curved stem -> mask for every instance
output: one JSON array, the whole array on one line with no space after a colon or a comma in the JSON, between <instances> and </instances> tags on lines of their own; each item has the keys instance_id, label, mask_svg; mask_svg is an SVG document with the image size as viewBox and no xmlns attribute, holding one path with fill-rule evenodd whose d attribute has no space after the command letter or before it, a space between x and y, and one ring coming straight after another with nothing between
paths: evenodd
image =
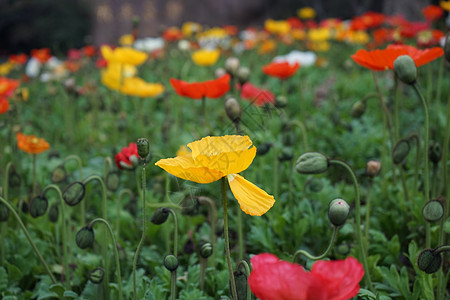
<instances>
[{"instance_id":1,"label":"curved stem","mask_svg":"<svg viewBox=\"0 0 450 300\"><path fill-rule=\"evenodd\" d=\"M450 252L450 245L446 245L438 247L433 250L435 254L438 254L444 252Z\"/></svg>"},{"instance_id":2,"label":"curved stem","mask_svg":"<svg viewBox=\"0 0 450 300\"><path fill-rule=\"evenodd\" d=\"M16 219L24 233L31 246L46 270L53 284L56 284L57 282L55 278L51 272L49 267L42 256L37 247L33 241L29 233L17 212L15 210L3 197L0 197L0 202L7 206L7 207L12 213Z\"/></svg>"},{"instance_id":3,"label":"curved stem","mask_svg":"<svg viewBox=\"0 0 450 300\"><path fill-rule=\"evenodd\" d=\"M174 210L170 208L168 208L169 213L172 215L174 224L174 244L173 255L176 256L177 256L178 248L178 219L176 214Z\"/></svg>"},{"instance_id":4,"label":"curved stem","mask_svg":"<svg viewBox=\"0 0 450 300\"><path fill-rule=\"evenodd\" d=\"M420 140L418 135L416 134L418 133L413 133L409 135L408 139L414 139L416 143L416 156L415 169L413 185L413 197L415 196L417 192L418 176L418 172L420 161Z\"/></svg>"},{"instance_id":5,"label":"curved stem","mask_svg":"<svg viewBox=\"0 0 450 300\"><path fill-rule=\"evenodd\" d=\"M355 215L356 224L355 229L357 236L358 243L360 248L360 253L362 261L365 271L365 277L371 291L373 288L371 278L369 271L368 265L365 248L363 243L363 239L361 229L360 203L360 190L356 175L352 168L346 163L340 160L330 159L328 164L333 164L342 166L347 170L351 177L354 185L355 191L355 205L356 213L355 211L356 217Z\"/></svg>"},{"instance_id":6,"label":"curved stem","mask_svg":"<svg viewBox=\"0 0 450 300\"><path fill-rule=\"evenodd\" d=\"M3 186L3 196L6 201L8 198L9 178L10 169L11 169L13 165L12 162L8 162L5 169L4 179ZM0 243L0 266L4 266L5 257L6 255L5 242L1 242L3 243ZM0 225L0 236L2 236L2 240L5 241L6 239L7 233L6 222L1 222Z\"/></svg>"},{"instance_id":7,"label":"curved stem","mask_svg":"<svg viewBox=\"0 0 450 300\"><path fill-rule=\"evenodd\" d=\"M247 290L246 288L247 294L247 300L251 300L251 290L249 286L248 285L248 279L250 275L250 268L248 264L245 260L241 260L238 264L237 266L237 270L238 270L243 267L244 268L247 279Z\"/></svg>"},{"instance_id":8,"label":"curved stem","mask_svg":"<svg viewBox=\"0 0 450 300\"><path fill-rule=\"evenodd\" d=\"M332 235L330 239L329 244L326 250L321 254L317 256L312 255L306 251L304 250L300 250L296 251L293 258L293 262L295 262L298 256L303 255L307 257L308 259L313 260L319 260L325 257L326 257L333 247L334 244L336 240L339 229L338 227L334 226L333 225L333 230Z\"/></svg>"},{"instance_id":9,"label":"curved stem","mask_svg":"<svg viewBox=\"0 0 450 300\"><path fill-rule=\"evenodd\" d=\"M215 260L217 249L215 248L216 246L215 239L216 241L216 231L215 229L217 216L216 207L213 200L208 197L203 196L199 196L198 200L200 204L205 204L209 206L209 213L211 226L210 233L210 241L212 245L213 250L210 261L212 262L212 265L214 268L215 264Z\"/></svg>"},{"instance_id":10,"label":"curved stem","mask_svg":"<svg viewBox=\"0 0 450 300\"><path fill-rule=\"evenodd\" d=\"M307 131L305 126L304 123L298 120L295 120L290 123L294 126L296 126L301 129L302 135L302 140L304 153L305 152L309 150L308 141Z\"/></svg>"},{"instance_id":11,"label":"curved stem","mask_svg":"<svg viewBox=\"0 0 450 300\"><path fill-rule=\"evenodd\" d=\"M237 300L237 294L236 285L234 277L233 268L231 260L230 250L229 243L228 220L227 207L226 184L226 183L224 176L221 180L222 180L222 188L224 212L224 229L225 247L228 267L231 284L231 293L232 299Z\"/></svg>"},{"instance_id":12,"label":"curved stem","mask_svg":"<svg viewBox=\"0 0 450 300\"><path fill-rule=\"evenodd\" d=\"M60 188L56 185L52 184L50 184L43 189L41 193L43 196L47 193L46 192L52 189L53 190L58 194L59 201L60 201L62 220L62 228L63 232L61 236L63 245L63 254L64 272L66 280L65 281L66 288L70 289L70 270L68 262L68 256L67 247L68 249L66 238L67 233L66 218L65 210L64 205L65 204L62 195Z\"/></svg>"},{"instance_id":13,"label":"curved stem","mask_svg":"<svg viewBox=\"0 0 450 300\"><path fill-rule=\"evenodd\" d=\"M110 235L110 237L112 241L114 249L115 261L116 261L117 277L119 292L119 299L122 300L122 283L120 267L119 255L118 252L116 239L111 227L107 221L105 219L101 218L96 218L90 222L88 226L91 227L97 222L103 223L106 227Z\"/></svg>"}]
</instances>

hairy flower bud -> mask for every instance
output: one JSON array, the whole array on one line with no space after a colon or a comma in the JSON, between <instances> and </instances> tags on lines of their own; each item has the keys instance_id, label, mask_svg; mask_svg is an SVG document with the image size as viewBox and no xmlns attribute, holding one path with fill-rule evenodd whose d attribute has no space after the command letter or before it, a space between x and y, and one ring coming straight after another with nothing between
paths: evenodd
<instances>
[{"instance_id":1,"label":"hairy flower bud","mask_svg":"<svg viewBox=\"0 0 450 300\"><path fill-rule=\"evenodd\" d=\"M435 199L428 201L424 206L422 210L422 215L425 220L429 222L434 222L438 221L443 217L444 213L444 207L440 200L438 199Z\"/></svg>"},{"instance_id":2,"label":"hairy flower bud","mask_svg":"<svg viewBox=\"0 0 450 300\"><path fill-rule=\"evenodd\" d=\"M7 206L2 203L0 203L0 222L6 222L8 220L9 216L9 210Z\"/></svg>"},{"instance_id":3,"label":"hairy flower bud","mask_svg":"<svg viewBox=\"0 0 450 300\"><path fill-rule=\"evenodd\" d=\"M194 216L198 214L199 212L199 207L200 205L198 197L194 196L187 195L184 199L182 205L182 214L187 215Z\"/></svg>"},{"instance_id":4,"label":"hairy flower bud","mask_svg":"<svg viewBox=\"0 0 450 300\"><path fill-rule=\"evenodd\" d=\"M234 274L234 278L236 286L237 298L238 300L242 300L247 299L247 290L248 286L247 282L248 282L247 276L244 272L240 271L235 271ZM231 289L231 281L230 283L230 291Z\"/></svg>"},{"instance_id":5,"label":"hairy flower bud","mask_svg":"<svg viewBox=\"0 0 450 300\"><path fill-rule=\"evenodd\" d=\"M261 156L262 156L268 153L272 146L272 143L265 142L260 144L259 144L257 148L257 152L256 155Z\"/></svg>"},{"instance_id":6,"label":"hairy flower bud","mask_svg":"<svg viewBox=\"0 0 450 300\"><path fill-rule=\"evenodd\" d=\"M89 279L92 283L96 284L100 284L103 281L105 270L99 267L91 271L89 275Z\"/></svg>"},{"instance_id":7,"label":"hairy flower bud","mask_svg":"<svg viewBox=\"0 0 450 300\"><path fill-rule=\"evenodd\" d=\"M352 106L350 113L351 116L355 118L359 118L364 114L366 109L366 105L365 102L361 101L356 101Z\"/></svg>"},{"instance_id":8,"label":"hairy flower bud","mask_svg":"<svg viewBox=\"0 0 450 300\"><path fill-rule=\"evenodd\" d=\"M70 206L74 206L81 202L85 195L85 186L83 183L79 181L75 181L67 186L63 192L62 194L64 202Z\"/></svg>"},{"instance_id":9,"label":"hairy flower bud","mask_svg":"<svg viewBox=\"0 0 450 300\"><path fill-rule=\"evenodd\" d=\"M367 176L372 177L376 177L379 173L381 169L381 164L379 161L373 160L371 160L367 162L366 167L366 172Z\"/></svg>"},{"instance_id":10,"label":"hairy flower bud","mask_svg":"<svg viewBox=\"0 0 450 300\"><path fill-rule=\"evenodd\" d=\"M291 161L294 156L294 152L292 147L286 146L281 149L281 153L278 157L279 161Z\"/></svg>"},{"instance_id":11,"label":"hairy flower bud","mask_svg":"<svg viewBox=\"0 0 450 300\"><path fill-rule=\"evenodd\" d=\"M437 164L441 159L442 155L442 150L440 144L436 142L431 142L429 146L428 155L429 159L433 164Z\"/></svg>"},{"instance_id":12,"label":"hairy flower bud","mask_svg":"<svg viewBox=\"0 0 450 300\"><path fill-rule=\"evenodd\" d=\"M77 246L81 249L85 249L93 246L95 239L94 232L92 228L88 226L85 226L78 231L75 238Z\"/></svg>"},{"instance_id":13,"label":"hairy flower bud","mask_svg":"<svg viewBox=\"0 0 450 300\"><path fill-rule=\"evenodd\" d=\"M328 212L328 216L331 223L335 226L342 226L346 221L349 215L350 211L350 207L346 201L338 198L331 201L329 205Z\"/></svg>"},{"instance_id":14,"label":"hairy flower bud","mask_svg":"<svg viewBox=\"0 0 450 300\"><path fill-rule=\"evenodd\" d=\"M52 171L51 175L51 179L53 183L60 183L64 181L67 177L67 172L64 166L65 165L59 165Z\"/></svg>"},{"instance_id":15,"label":"hairy flower bud","mask_svg":"<svg viewBox=\"0 0 450 300\"><path fill-rule=\"evenodd\" d=\"M223 68L217 68L215 71L215 77L218 78L219 78L225 75L226 73L227 75L227 71Z\"/></svg>"},{"instance_id":16,"label":"hairy flower bud","mask_svg":"<svg viewBox=\"0 0 450 300\"><path fill-rule=\"evenodd\" d=\"M210 242L206 242L202 244L200 248L200 256L204 258L207 258L211 256L213 252L213 246Z\"/></svg>"},{"instance_id":17,"label":"hairy flower bud","mask_svg":"<svg viewBox=\"0 0 450 300\"><path fill-rule=\"evenodd\" d=\"M55 203L50 206L48 214L48 219L49 217L50 222L54 223L58 222L59 214L59 210L58 203Z\"/></svg>"},{"instance_id":18,"label":"hairy flower bud","mask_svg":"<svg viewBox=\"0 0 450 300\"><path fill-rule=\"evenodd\" d=\"M137 141L137 143L138 153L141 159L145 160L149 152L149 143L148 139L144 138L139 138Z\"/></svg>"},{"instance_id":19,"label":"hairy flower bud","mask_svg":"<svg viewBox=\"0 0 450 300\"><path fill-rule=\"evenodd\" d=\"M310 191L315 193L320 192L323 188L324 185L321 179L316 177L311 177L305 184L305 188L309 189Z\"/></svg>"},{"instance_id":20,"label":"hairy flower bud","mask_svg":"<svg viewBox=\"0 0 450 300\"><path fill-rule=\"evenodd\" d=\"M277 108L283 108L287 106L288 102L286 97L281 95L280 95L276 97L274 105Z\"/></svg>"},{"instance_id":21,"label":"hairy flower bud","mask_svg":"<svg viewBox=\"0 0 450 300\"><path fill-rule=\"evenodd\" d=\"M424 271L425 273L430 274L434 273L438 271L442 264L442 259L439 253L435 253L434 250L430 249L425 249L420 253L418 257L417 264L420 270Z\"/></svg>"},{"instance_id":22,"label":"hairy flower bud","mask_svg":"<svg viewBox=\"0 0 450 300\"><path fill-rule=\"evenodd\" d=\"M230 97L225 100L225 111L230 120L235 123L240 122L242 113L241 105L239 103L234 97Z\"/></svg>"},{"instance_id":23,"label":"hairy flower bud","mask_svg":"<svg viewBox=\"0 0 450 300\"><path fill-rule=\"evenodd\" d=\"M46 197L39 195L34 197L31 201L29 211L31 216L34 218L40 217L46 213L48 206L48 201Z\"/></svg>"},{"instance_id":24,"label":"hairy flower bud","mask_svg":"<svg viewBox=\"0 0 450 300\"><path fill-rule=\"evenodd\" d=\"M409 141L406 139L402 139L397 142L392 151L392 159L394 164L402 164L405 160L409 153L411 148L410 145Z\"/></svg>"},{"instance_id":25,"label":"hairy flower bud","mask_svg":"<svg viewBox=\"0 0 450 300\"><path fill-rule=\"evenodd\" d=\"M297 159L296 166L296 172L303 174L319 174L324 172L329 168L328 158L324 155L320 153L316 152L308 152L303 154Z\"/></svg>"},{"instance_id":26,"label":"hairy flower bud","mask_svg":"<svg viewBox=\"0 0 450 300\"><path fill-rule=\"evenodd\" d=\"M109 173L108 171L105 181L105 185L107 189L113 192L117 191L119 187L120 181L119 172L115 171L110 171Z\"/></svg>"},{"instance_id":27,"label":"hairy flower bud","mask_svg":"<svg viewBox=\"0 0 450 300\"><path fill-rule=\"evenodd\" d=\"M225 60L225 68L226 72L232 76L236 75L236 73L238 70L240 63L238 58L234 57L230 57Z\"/></svg>"},{"instance_id":28,"label":"hairy flower bud","mask_svg":"<svg viewBox=\"0 0 450 300\"><path fill-rule=\"evenodd\" d=\"M150 220L153 224L157 225L161 225L162 224L168 219L169 213L169 209L167 208L158 208L154 213L151 218Z\"/></svg>"},{"instance_id":29,"label":"hairy flower bud","mask_svg":"<svg viewBox=\"0 0 450 300\"><path fill-rule=\"evenodd\" d=\"M249 68L247 67L239 67L236 73L237 78L240 84L242 85L248 81L251 73Z\"/></svg>"},{"instance_id":30,"label":"hairy flower bud","mask_svg":"<svg viewBox=\"0 0 450 300\"><path fill-rule=\"evenodd\" d=\"M178 261L177 257L171 254L167 255L166 255L164 259L164 266L165 266L167 270L171 271L171 272L176 270L177 269L179 265L179 261Z\"/></svg>"},{"instance_id":31,"label":"hairy flower bud","mask_svg":"<svg viewBox=\"0 0 450 300\"><path fill-rule=\"evenodd\" d=\"M407 84L412 84L416 81L417 75L417 68L413 59L408 55L400 55L394 62L394 71L397 77L403 82Z\"/></svg>"}]
</instances>

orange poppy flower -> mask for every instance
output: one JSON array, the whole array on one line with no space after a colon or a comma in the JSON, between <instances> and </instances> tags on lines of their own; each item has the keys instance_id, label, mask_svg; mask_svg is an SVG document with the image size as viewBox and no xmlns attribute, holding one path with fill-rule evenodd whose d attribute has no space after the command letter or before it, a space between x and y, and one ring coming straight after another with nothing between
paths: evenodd
<instances>
[{"instance_id":1,"label":"orange poppy flower","mask_svg":"<svg viewBox=\"0 0 450 300\"><path fill-rule=\"evenodd\" d=\"M414 60L417 67L419 67L430 62L443 55L444 52L442 48L437 47L420 50L412 46L406 45L389 45L385 50L378 49L370 51L363 49L358 50L351 58L360 65L369 69L377 71L382 71L390 69L392 70L395 59L401 55L409 55Z\"/></svg>"},{"instance_id":2,"label":"orange poppy flower","mask_svg":"<svg viewBox=\"0 0 450 300\"><path fill-rule=\"evenodd\" d=\"M9 108L9 101L5 98L4 97L0 97L0 114L3 114L7 112Z\"/></svg>"},{"instance_id":3,"label":"orange poppy flower","mask_svg":"<svg viewBox=\"0 0 450 300\"><path fill-rule=\"evenodd\" d=\"M49 143L42 138L39 138L33 135L25 135L17 132L16 136L18 143L18 148L25 152L32 154L38 154L45 151L49 149L50 147Z\"/></svg>"},{"instance_id":4,"label":"orange poppy flower","mask_svg":"<svg viewBox=\"0 0 450 300\"><path fill-rule=\"evenodd\" d=\"M169 27L164 31L162 35L163 39L169 42L177 41L178 40L182 38L183 38L183 32L179 29L176 27Z\"/></svg>"},{"instance_id":5,"label":"orange poppy flower","mask_svg":"<svg viewBox=\"0 0 450 300\"><path fill-rule=\"evenodd\" d=\"M51 57L50 50L49 48L43 48L41 49L35 49L31 50L31 56L38 60L40 63L44 63L48 61Z\"/></svg>"},{"instance_id":6,"label":"orange poppy flower","mask_svg":"<svg viewBox=\"0 0 450 300\"><path fill-rule=\"evenodd\" d=\"M96 50L95 46L89 45L86 46L82 48L82 52L83 52L85 56L92 57L96 54Z\"/></svg>"},{"instance_id":7,"label":"orange poppy flower","mask_svg":"<svg viewBox=\"0 0 450 300\"><path fill-rule=\"evenodd\" d=\"M287 62L273 62L269 64L262 67L263 72L267 75L280 78L281 79L285 79L293 75L297 70L300 66L300 64L296 62L293 66Z\"/></svg>"},{"instance_id":8,"label":"orange poppy flower","mask_svg":"<svg viewBox=\"0 0 450 300\"><path fill-rule=\"evenodd\" d=\"M28 58L29 57L25 54L21 54L15 55L14 54L9 56L9 61L16 64L22 65L26 63Z\"/></svg>"},{"instance_id":9,"label":"orange poppy flower","mask_svg":"<svg viewBox=\"0 0 450 300\"><path fill-rule=\"evenodd\" d=\"M442 17L444 13L443 9L439 6L435 5L429 5L422 9L422 12L425 18L430 22L436 21Z\"/></svg>"},{"instance_id":10,"label":"orange poppy flower","mask_svg":"<svg viewBox=\"0 0 450 300\"><path fill-rule=\"evenodd\" d=\"M221 77L214 80L210 80L202 82L198 82L190 83L176 79L172 78L170 80L171 85L175 90L178 95L188 97L192 99L213 98L218 98L224 95L230 88L229 82L230 80L230 74L226 74Z\"/></svg>"},{"instance_id":11,"label":"orange poppy flower","mask_svg":"<svg viewBox=\"0 0 450 300\"><path fill-rule=\"evenodd\" d=\"M0 77L0 97L9 97L19 85L19 81L17 80L7 78L3 77Z\"/></svg>"}]
</instances>

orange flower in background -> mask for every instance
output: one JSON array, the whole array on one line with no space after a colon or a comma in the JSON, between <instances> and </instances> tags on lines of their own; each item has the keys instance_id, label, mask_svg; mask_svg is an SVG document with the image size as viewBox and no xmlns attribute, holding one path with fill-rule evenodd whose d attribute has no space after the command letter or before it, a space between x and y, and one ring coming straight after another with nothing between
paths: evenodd
<instances>
[{"instance_id":1,"label":"orange flower in background","mask_svg":"<svg viewBox=\"0 0 450 300\"><path fill-rule=\"evenodd\" d=\"M5 98L4 97L0 97L0 114L3 114L7 112L9 108L9 101Z\"/></svg>"},{"instance_id":2,"label":"orange flower in background","mask_svg":"<svg viewBox=\"0 0 450 300\"><path fill-rule=\"evenodd\" d=\"M277 45L275 41L271 39L267 39L269 40L264 40L259 47L258 52L261 56L262 55L272 52L276 49Z\"/></svg>"},{"instance_id":3,"label":"orange flower in background","mask_svg":"<svg viewBox=\"0 0 450 300\"><path fill-rule=\"evenodd\" d=\"M38 154L45 151L49 149L50 147L49 143L42 138L39 138L33 135L25 135L17 132L16 136L18 144L18 148L27 153L34 154Z\"/></svg>"},{"instance_id":4,"label":"orange flower in background","mask_svg":"<svg viewBox=\"0 0 450 300\"><path fill-rule=\"evenodd\" d=\"M163 32L162 36L164 39L165 40L169 42L176 41L183 38L183 33L179 28L175 27L169 27Z\"/></svg>"},{"instance_id":5,"label":"orange flower in background","mask_svg":"<svg viewBox=\"0 0 450 300\"><path fill-rule=\"evenodd\" d=\"M17 55L13 54L9 56L9 62L10 62L21 65L25 64L27 62L28 56L25 54L19 54Z\"/></svg>"},{"instance_id":6,"label":"orange flower in background","mask_svg":"<svg viewBox=\"0 0 450 300\"><path fill-rule=\"evenodd\" d=\"M17 80L7 78L3 77L0 77L0 97L7 97L11 96L14 91L19 85L19 81Z\"/></svg>"},{"instance_id":7,"label":"orange flower in background","mask_svg":"<svg viewBox=\"0 0 450 300\"><path fill-rule=\"evenodd\" d=\"M293 66L287 62L273 62L269 64L262 67L263 72L267 75L280 78L281 79L285 79L293 75L297 70L300 66L300 64L296 62Z\"/></svg>"},{"instance_id":8,"label":"orange flower in background","mask_svg":"<svg viewBox=\"0 0 450 300\"><path fill-rule=\"evenodd\" d=\"M82 50L83 54L88 57L91 57L95 56L96 52L96 50L95 46L89 45L88 45L82 48Z\"/></svg>"},{"instance_id":9,"label":"orange flower in background","mask_svg":"<svg viewBox=\"0 0 450 300\"><path fill-rule=\"evenodd\" d=\"M230 74L226 74L221 77L214 80L210 80L202 82L198 82L188 83L188 82L172 78L170 80L171 85L175 90L178 95L188 97L192 99L213 98L218 98L224 95L230 88L229 82L230 80Z\"/></svg>"},{"instance_id":10,"label":"orange flower in background","mask_svg":"<svg viewBox=\"0 0 450 300\"><path fill-rule=\"evenodd\" d=\"M48 48L43 48L41 49L35 49L31 50L31 56L38 60L40 63L44 63L48 61L51 57L50 49Z\"/></svg>"},{"instance_id":11,"label":"orange flower in background","mask_svg":"<svg viewBox=\"0 0 450 300\"><path fill-rule=\"evenodd\" d=\"M379 26L383 23L385 19L385 15L380 13L375 12L371 12L369 11L360 16L353 18L351 24L350 28L353 30L364 30L374 28Z\"/></svg>"},{"instance_id":12,"label":"orange flower in background","mask_svg":"<svg viewBox=\"0 0 450 300\"><path fill-rule=\"evenodd\" d=\"M417 67L419 67L432 61L443 55L444 52L442 48L438 47L431 48L420 50L412 46L406 45L390 45L385 49L380 49L369 51L362 49L358 50L351 58L360 65L369 69L377 71L382 71L390 69L392 70L395 59L401 55L409 55L414 60Z\"/></svg>"},{"instance_id":13,"label":"orange flower in background","mask_svg":"<svg viewBox=\"0 0 450 300\"><path fill-rule=\"evenodd\" d=\"M239 32L239 30L237 26L231 25L225 25L222 27L228 35L233 36L237 35Z\"/></svg>"},{"instance_id":14,"label":"orange flower in background","mask_svg":"<svg viewBox=\"0 0 450 300\"><path fill-rule=\"evenodd\" d=\"M440 5L442 9L446 11L450 11L450 1L440 1Z\"/></svg>"},{"instance_id":15,"label":"orange flower in background","mask_svg":"<svg viewBox=\"0 0 450 300\"><path fill-rule=\"evenodd\" d=\"M262 106L269 103L274 103L275 101L275 97L273 93L268 90L264 89L261 89L255 86L249 82L246 82L245 84L241 86L241 92L240 94L242 99L252 102L253 105L258 106Z\"/></svg>"},{"instance_id":16,"label":"orange flower in background","mask_svg":"<svg viewBox=\"0 0 450 300\"><path fill-rule=\"evenodd\" d=\"M435 5L429 5L422 9L422 12L425 18L430 22L436 21L442 17L444 13L443 9L439 6Z\"/></svg>"}]
</instances>

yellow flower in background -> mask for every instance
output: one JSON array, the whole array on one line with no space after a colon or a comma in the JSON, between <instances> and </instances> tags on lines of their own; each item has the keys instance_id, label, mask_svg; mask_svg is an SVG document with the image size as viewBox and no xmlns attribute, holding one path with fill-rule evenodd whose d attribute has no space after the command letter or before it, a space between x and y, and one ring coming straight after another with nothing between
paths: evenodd
<instances>
[{"instance_id":1,"label":"yellow flower in background","mask_svg":"<svg viewBox=\"0 0 450 300\"><path fill-rule=\"evenodd\" d=\"M331 36L331 32L330 29L326 28L317 28L313 29L310 29L308 32L308 39L312 41L317 42L325 41L329 40Z\"/></svg>"},{"instance_id":2,"label":"yellow flower in background","mask_svg":"<svg viewBox=\"0 0 450 300\"><path fill-rule=\"evenodd\" d=\"M304 40L306 38L306 34L305 30L299 29L292 29L290 32L292 37L296 40Z\"/></svg>"},{"instance_id":3,"label":"yellow flower in background","mask_svg":"<svg viewBox=\"0 0 450 300\"><path fill-rule=\"evenodd\" d=\"M162 159L155 164L174 176L199 183L210 183L218 180L226 176L233 194L244 212L251 215L260 216L267 212L273 205L275 201L273 196L267 194L265 191L248 181L238 174L248 168L252 162L256 154L256 149L248 136L240 136L235 135L229 136L206 137L198 141L193 142L187 145L193 152L181 155L174 158Z\"/></svg>"},{"instance_id":4,"label":"yellow flower in background","mask_svg":"<svg viewBox=\"0 0 450 300\"><path fill-rule=\"evenodd\" d=\"M136 75L137 71L136 67L132 65L113 63L109 63L107 68L102 73L101 80L104 85L113 90L119 90L125 79L125 78L132 77Z\"/></svg>"},{"instance_id":5,"label":"yellow flower in background","mask_svg":"<svg viewBox=\"0 0 450 300\"><path fill-rule=\"evenodd\" d=\"M5 76L9 74L10 72L14 67L14 63L8 61L0 65L0 76Z\"/></svg>"},{"instance_id":6,"label":"yellow flower in background","mask_svg":"<svg viewBox=\"0 0 450 300\"><path fill-rule=\"evenodd\" d=\"M358 44L363 45L367 44L370 40L370 37L367 32L360 30L356 31L349 31L348 38L347 36L347 41L353 44Z\"/></svg>"},{"instance_id":7,"label":"yellow flower in background","mask_svg":"<svg viewBox=\"0 0 450 300\"><path fill-rule=\"evenodd\" d=\"M316 42L312 42L308 43L308 48L313 51L318 52L325 52L329 51L329 50L331 46L329 42L327 41L320 41Z\"/></svg>"},{"instance_id":8,"label":"yellow flower in background","mask_svg":"<svg viewBox=\"0 0 450 300\"><path fill-rule=\"evenodd\" d=\"M110 63L114 63L134 65L139 65L143 63L147 59L148 55L144 52L138 51L130 47L118 47L113 50L110 46L101 46L101 52L104 58Z\"/></svg>"},{"instance_id":9,"label":"yellow flower in background","mask_svg":"<svg viewBox=\"0 0 450 300\"><path fill-rule=\"evenodd\" d=\"M280 35L286 34L288 33L291 27L289 23L286 21L280 20L282 21L278 21L271 19L269 19L265 21L264 28L269 32L273 34L282 34Z\"/></svg>"},{"instance_id":10,"label":"yellow flower in background","mask_svg":"<svg viewBox=\"0 0 450 300\"><path fill-rule=\"evenodd\" d=\"M204 38L215 38L219 39L228 37L228 34L226 30L222 28L218 27L214 27L210 29L209 29L197 34L197 38L199 39Z\"/></svg>"},{"instance_id":11,"label":"yellow flower in background","mask_svg":"<svg viewBox=\"0 0 450 300\"><path fill-rule=\"evenodd\" d=\"M123 93L127 95L143 97L154 97L164 92L164 86L159 83L148 83L142 79L138 77L129 77L124 79L122 86L120 90Z\"/></svg>"},{"instance_id":12,"label":"yellow flower in background","mask_svg":"<svg viewBox=\"0 0 450 300\"><path fill-rule=\"evenodd\" d=\"M273 40L264 40L260 46L258 50L258 53L262 55L265 54L269 53L275 50L277 45L275 41Z\"/></svg>"},{"instance_id":13,"label":"yellow flower in background","mask_svg":"<svg viewBox=\"0 0 450 300\"><path fill-rule=\"evenodd\" d=\"M450 11L450 1L440 1L440 5L442 9L446 11Z\"/></svg>"},{"instance_id":14,"label":"yellow flower in background","mask_svg":"<svg viewBox=\"0 0 450 300\"><path fill-rule=\"evenodd\" d=\"M309 7L305 7L300 9L297 11L299 18L304 19L314 19L316 16L316 12L313 8Z\"/></svg>"},{"instance_id":15,"label":"yellow flower in background","mask_svg":"<svg viewBox=\"0 0 450 300\"><path fill-rule=\"evenodd\" d=\"M220 54L220 50L218 49L211 50L209 49L202 49L194 52L191 55L192 60L198 65L201 66L210 66L216 63L219 58Z\"/></svg>"},{"instance_id":16,"label":"yellow flower in background","mask_svg":"<svg viewBox=\"0 0 450 300\"><path fill-rule=\"evenodd\" d=\"M200 33L202 31L202 27L199 23L193 22L185 22L182 26L181 30L182 32L185 37L189 37L193 35L194 34Z\"/></svg>"},{"instance_id":17,"label":"yellow flower in background","mask_svg":"<svg viewBox=\"0 0 450 300\"><path fill-rule=\"evenodd\" d=\"M125 34L127 35L122 35L119 40L119 44L123 46L129 46L131 47L133 45L134 41L135 40L133 35L129 34Z\"/></svg>"}]
</instances>

